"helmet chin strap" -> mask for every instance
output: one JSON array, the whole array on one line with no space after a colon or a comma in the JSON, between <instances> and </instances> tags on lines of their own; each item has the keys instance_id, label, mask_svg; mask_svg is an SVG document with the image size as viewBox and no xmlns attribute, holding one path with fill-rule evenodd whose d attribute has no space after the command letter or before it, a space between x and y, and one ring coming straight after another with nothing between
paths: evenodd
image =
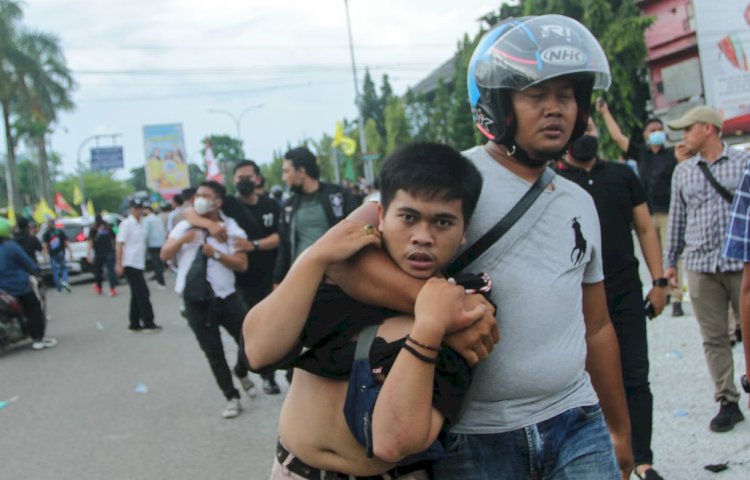
<instances>
[{"instance_id":1,"label":"helmet chin strap","mask_svg":"<svg viewBox=\"0 0 750 480\"><path fill-rule=\"evenodd\" d=\"M543 158L533 157L525 150L513 142L509 142L510 145L505 144L506 148L507 154L523 164L532 167L541 167L551 160L557 160L562 158L565 152L565 149L557 152L540 152L539 155Z\"/></svg>"}]
</instances>

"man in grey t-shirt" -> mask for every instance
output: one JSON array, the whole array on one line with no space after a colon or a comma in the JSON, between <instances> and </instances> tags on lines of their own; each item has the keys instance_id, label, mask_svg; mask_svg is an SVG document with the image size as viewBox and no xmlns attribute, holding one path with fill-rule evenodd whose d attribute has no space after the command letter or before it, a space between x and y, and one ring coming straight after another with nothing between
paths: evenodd
<instances>
[{"instance_id":1,"label":"man in grey t-shirt","mask_svg":"<svg viewBox=\"0 0 750 480\"><path fill-rule=\"evenodd\" d=\"M629 425L615 332L609 319L604 289L598 216L592 198L574 183L557 176L520 220L507 233L467 267L473 271L486 271L493 280L493 299L498 308L496 315L501 337L494 350L490 341L479 357L490 355L475 368L471 387L465 399L463 416L445 437L446 457L434 466L434 479L556 478L628 479L633 467ZM508 20L487 33L478 44L469 67L469 96L477 126L490 141L465 153L483 173L484 185L473 221L466 233L466 247L473 244L503 217L545 171L547 161L560 158L571 141L584 134L592 89L609 87L610 77L607 59L596 39L577 21L556 14ZM338 284L354 298L408 311L416 285L384 261L361 260L332 275L347 275L350 281Z\"/></svg>"}]
</instances>

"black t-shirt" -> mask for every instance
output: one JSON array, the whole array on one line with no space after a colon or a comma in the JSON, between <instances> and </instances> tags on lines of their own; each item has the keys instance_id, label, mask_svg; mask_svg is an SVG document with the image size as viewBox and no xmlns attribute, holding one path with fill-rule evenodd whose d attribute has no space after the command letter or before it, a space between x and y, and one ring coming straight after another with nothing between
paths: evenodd
<instances>
[{"instance_id":1,"label":"black t-shirt","mask_svg":"<svg viewBox=\"0 0 750 480\"><path fill-rule=\"evenodd\" d=\"M68 240L63 230L56 227L50 230L46 231L42 238L47 245L49 255L56 255L65 250L65 242Z\"/></svg>"},{"instance_id":2,"label":"black t-shirt","mask_svg":"<svg viewBox=\"0 0 750 480\"><path fill-rule=\"evenodd\" d=\"M41 243L38 238L26 232L19 232L14 235L14 241L19 244L25 253L29 256L32 261L36 264L36 252L42 251L42 247Z\"/></svg>"},{"instance_id":3,"label":"black t-shirt","mask_svg":"<svg viewBox=\"0 0 750 480\"><path fill-rule=\"evenodd\" d=\"M557 170L560 175L574 182L583 188L592 196L599 216L602 235L603 266L605 278L605 287L609 293L639 280L638 261L634 253L634 244L631 230L633 222L633 208L646 201L646 194L638 179L628 166L620 163L597 160L593 169L589 172L566 163L561 164Z\"/></svg>"},{"instance_id":4,"label":"black t-shirt","mask_svg":"<svg viewBox=\"0 0 750 480\"><path fill-rule=\"evenodd\" d=\"M630 141L627 156L637 161L640 179L645 190L651 213L668 213L669 209L671 190L671 178L677 163L674 153L674 148L662 148L655 154L649 147L643 144L638 144Z\"/></svg>"},{"instance_id":5,"label":"black t-shirt","mask_svg":"<svg viewBox=\"0 0 750 480\"><path fill-rule=\"evenodd\" d=\"M221 210L228 216L234 219L247 235L249 240L259 240L279 231L278 226L280 209L277 203L266 196L259 196L256 205L250 205L235 197L226 197ZM248 269L244 272L236 274L237 284L243 287L257 287L263 289L270 289L272 285L272 275L276 259L277 249L248 252Z\"/></svg>"},{"instance_id":6,"label":"black t-shirt","mask_svg":"<svg viewBox=\"0 0 750 480\"><path fill-rule=\"evenodd\" d=\"M115 235L109 225L98 228L90 228L89 237L93 244L93 249L96 256L105 256L114 253L115 249Z\"/></svg>"}]
</instances>

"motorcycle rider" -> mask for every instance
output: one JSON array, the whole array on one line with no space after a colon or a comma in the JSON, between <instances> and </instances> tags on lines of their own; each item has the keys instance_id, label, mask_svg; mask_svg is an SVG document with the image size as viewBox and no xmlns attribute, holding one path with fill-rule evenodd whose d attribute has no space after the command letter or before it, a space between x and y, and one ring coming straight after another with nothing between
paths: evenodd
<instances>
[{"instance_id":1,"label":"motorcycle rider","mask_svg":"<svg viewBox=\"0 0 750 480\"><path fill-rule=\"evenodd\" d=\"M50 337L45 337L46 318L39 300L33 291L30 277L36 271L36 265L16 242L11 239L11 227L6 219L0 219L0 273L0 289L17 298L22 307L28 322L28 331L33 341L31 349L40 350L57 346L57 340Z\"/></svg>"}]
</instances>

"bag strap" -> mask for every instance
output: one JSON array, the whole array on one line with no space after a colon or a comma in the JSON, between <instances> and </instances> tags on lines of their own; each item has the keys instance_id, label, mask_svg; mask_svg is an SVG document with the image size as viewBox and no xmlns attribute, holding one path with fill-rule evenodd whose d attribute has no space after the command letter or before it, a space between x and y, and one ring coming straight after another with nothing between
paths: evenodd
<instances>
[{"instance_id":1,"label":"bag strap","mask_svg":"<svg viewBox=\"0 0 750 480\"><path fill-rule=\"evenodd\" d=\"M705 162L700 162L699 160L698 165L701 171L706 178L714 189L724 198L724 200L731 204L733 201L733 194L722 185L718 181L714 176ZM717 161L728 158L725 156L718 159Z\"/></svg>"},{"instance_id":2,"label":"bag strap","mask_svg":"<svg viewBox=\"0 0 750 480\"><path fill-rule=\"evenodd\" d=\"M354 361L369 358L370 349L377 331L378 325L371 325L364 328L360 331L356 345Z\"/></svg>"},{"instance_id":3,"label":"bag strap","mask_svg":"<svg viewBox=\"0 0 750 480\"><path fill-rule=\"evenodd\" d=\"M462 270L483 254L486 250L498 240L518 221L537 199L550 183L556 174L552 169L546 168L542 175L540 176L523 196L504 217L478 240L461 254L457 259L453 261L446 270L446 274L450 276L454 275Z\"/></svg>"}]
</instances>

